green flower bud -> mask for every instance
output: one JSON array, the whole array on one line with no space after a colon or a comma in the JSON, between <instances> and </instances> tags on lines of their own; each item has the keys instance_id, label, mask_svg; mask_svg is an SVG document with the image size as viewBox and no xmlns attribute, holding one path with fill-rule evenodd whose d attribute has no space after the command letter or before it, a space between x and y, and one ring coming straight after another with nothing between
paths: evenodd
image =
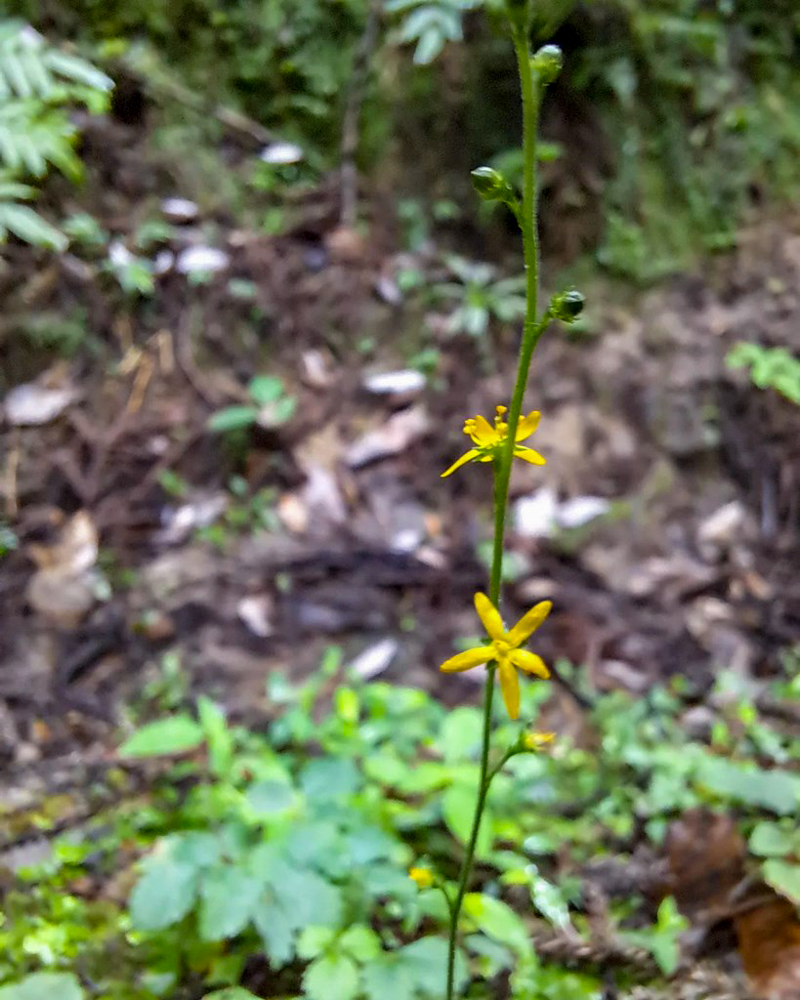
<instances>
[{"instance_id":1,"label":"green flower bud","mask_svg":"<svg viewBox=\"0 0 800 1000\"><path fill-rule=\"evenodd\" d=\"M574 289L571 289L553 296L549 307L549 311L552 317L567 324L573 323L580 315L584 309L585 299L582 293Z\"/></svg>"},{"instance_id":2,"label":"green flower bud","mask_svg":"<svg viewBox=\"0 0 800 1000\"><path fill-rule=\"evenodd\" d=\"M515 204L517 199L514 190L503 174L496 170L487 166L482 166L472 171L471 175L474 188L481 198L487 201L499 201L511 205Z\"/></svg>"},{"instance_id":3,"label":"green flower bud","mask_svg":"<svg viewBox=\"0 0 800 1000\"><path fill-rule=\"evenodd\" d=\"M505 4L507 16L514 29L527 33L530 25L531 17L531 9L530 0L506 0Z\"/></svg>"},{"instance_id":4,"label":"green flower bud","mask_svg":"<svg viewBox=\"0 0 800 1000\"><path fill-rule=\"evenodd\" d=\"M531 57L531 69L542 85L546 86L555 81L561 71L563 64L563 57L561 49L555 45L550 44L542 47Z\"/></svg>"}]
</instances>

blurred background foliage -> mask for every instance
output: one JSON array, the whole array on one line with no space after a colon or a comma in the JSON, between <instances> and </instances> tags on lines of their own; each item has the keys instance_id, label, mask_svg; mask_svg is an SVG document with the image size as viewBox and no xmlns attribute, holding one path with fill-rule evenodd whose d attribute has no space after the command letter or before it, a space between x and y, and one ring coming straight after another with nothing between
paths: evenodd
<instances>
[{"instance_id":1,"label":"blurred background foliage","mask_svg":"<svg viewBox=\"0 0 800 1000\"><path fill-rule=\"evenodd\" d=\"M546 248L570 261L587 250L612 272L648 281L685 264L692 254L728 248L747 208L792 195L799 185L800 81L796 72L800 15L793 0L765 4L751 0L550 0L537 27L563 47L567 66L545 109L544 233ZM25 19L48 37L70 41L118 80L118 105L131 99L126 77L143 78L146 90L181 89L203 105L237 108L281 138L301 144L313 174L338 166L344 117L354 66L362 56L366 22L377 17L379 30L370 56L359 137L359 164L377 186L400 194L427 191L432 206L445 195L472 207L466 180L468 169L507 150L505 169L512 168L519 127L515 76L500 18L492 15L493 0L245 0L181 0L168 6L154 0L9 0L7 12ZM177 108L162 112L160 141L165 148L195 161L199 134L214 144L214 119ZM237 199L234 187L211 165L196 183L218 182L216 196Z\"/></svg>"}]
</instances>

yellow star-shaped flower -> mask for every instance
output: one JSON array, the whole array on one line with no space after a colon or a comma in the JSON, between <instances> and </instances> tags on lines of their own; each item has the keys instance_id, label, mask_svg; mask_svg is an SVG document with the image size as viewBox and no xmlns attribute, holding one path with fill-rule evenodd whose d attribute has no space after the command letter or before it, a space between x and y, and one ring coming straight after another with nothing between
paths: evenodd
<instances>
[{"instance_id":1,"label":"yellow star-shaped flower","mask_svg":"<svg viewBox=\"0 0 800 1000\"><path fill-rule=\"evenodd\" d=\"M427 867L418 866L410 868L409 872L409 876L416 884L421 891L432 887L435 881L433 872Z\"/></svg>"},{"instance_id":2,"label":"yellow star-shaped flower","mask_svg":"<svg viewBox=\"0 0 800 1000\"><path fill-rule=\"evenodd\" d=\"M475 446L466 452L440 476L447 477L463 465L472 461L489 462L502 452L508 437L508 424L504 417L508 409L504 406L497 406L494 426L484 417L480 415L467 419L464 424L463 432L471 438ZM540 411L531 411L528 415L521 418L518 424L515 437L514 457L535 465L544 465L546 461L544 457L534 450L520 444L534 433L538 425L540 417Z\"/></svg>"},{"instance_id":3,"label":"yellow star-shaped flower","mask_svg":"<svg viewBox=\"0 0 800 1000\"><path fill-rule=\"evenodd\" d=\"M467 670L479 665L496 662L501 686L508 713L512 719L517 719L519 714L520 691L517 668L547 680L549 672L542 659L537 655L519 648L541 624L551 610L551 601L540 602L527 612L510 631L506 632L500 613L484 593L476 593L474 598L476 611L491 641L491 645L473 648L458 654L445 661L439 669L445 672L457 672Z\"/></svg>"}]
</instances>

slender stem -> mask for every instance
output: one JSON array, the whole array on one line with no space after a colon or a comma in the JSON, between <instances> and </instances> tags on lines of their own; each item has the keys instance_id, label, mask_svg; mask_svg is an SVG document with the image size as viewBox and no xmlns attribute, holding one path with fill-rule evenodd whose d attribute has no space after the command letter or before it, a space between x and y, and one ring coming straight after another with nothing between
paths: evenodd
<instances>
[{"instance_id":1,"label":"slender stem","mask_svg":"<svg viewBox=\"0 0 800 1000\"><path fill-rule=\"evenodd\" d=\"M527 286L527 302L526 317L515 387L508 418L508 441L504 452L494 466L495 484L495 517L493 551L490 578L490 600L498 607L501 588L506 519L511 471L516 433L520 417L532 353L546 323L537 321L538 295L538 239L536 194L537 187L536 137L538 122L538 99L530 69L528 42L525 34L515 31L514 38L521 81L523 113L525 173L520 222L523 238ZM486 799L492 780L500 768L489 773L489 760L493 699L495 683L495 666L489 665L484 697L483 736L477 801L469 840L461 867L457 892L451 908L447 974L446 1000L454 1000L454 971L458 921L471 870Z\"/></svg>"}]
</instances>

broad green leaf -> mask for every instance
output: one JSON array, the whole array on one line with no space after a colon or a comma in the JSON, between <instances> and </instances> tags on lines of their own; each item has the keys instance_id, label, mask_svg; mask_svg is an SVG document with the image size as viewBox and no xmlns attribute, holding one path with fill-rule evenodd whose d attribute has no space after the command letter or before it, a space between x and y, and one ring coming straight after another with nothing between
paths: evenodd
<instances>
[{"instance_id":1,"label":"broad green leaf","mask_svg":"<svg viewBox=\"0 0 800 1000\"><path fill-rule=\"evenodd\" d=\"M200 886L201 900L199 926L201 939L208 941L217 941L233 937L242 931L249 921L262 886L245 867L224 866L213 869L205 874Z\"/></svg>"},{"instance_id":2,"label":"broad green leaf","mask_svg":"<svg viewBox=\"0 0 800 1000\"><path fill-rule=\"evenodd\" d=\"M439 998L442 994L442 974L447 965L448 947L444 938L436 937L424 937L402 948L397 953L401 959L404 968L409 970L418 991L426 997ZM460 948L456 953L454 973L455 986L458 991L464 984L468 977L467 965Z\"/></svg>"},{"instance_id":3,"label":"broad green leaf","mask_svg":"<svg viewBox=\"0 0 800 1000\"><path fill-rule=\"evenodd\" d=\"M757 824L750 836L749 843L750 848L753 853L762 857L782 857L800 849L800 836L797 832L784 829L775 823L764 821Z\"/></svg>"},{"instance_id":4,"label":"broad green leaf","mask_svg":"<svg viewBox=\"0 0 800 1000\"><path fill-rule=\"evenodd\" d=\"M696 778L701 785L721 797L748 805L762 807L780 815L794 814L800 803L800 775L776 769L768 770L737 763L707 754L699 762Z\"/></svg>"},{"instance_id":5,"label":"broad green leaf","mask_svg":"<svg viewBox=\"0 0 800 1000\"><path fill-rule=\"evenodd\" d=\"M796 905L800 905L800 865L776 859L767 860L763 867L764 878L774 889L793 901Z\"/></svg>"},{"instance_id":6,"label":"broad green leaf","mask_svg":"<svg viewBox=\"0 0 800 1000\"><path fill-rule=\"evenodd\" d=\"M162 856L155 854L147 859L144 873L133 889L129 902L131 919L136 929L150 931L161 930L178 922L189 912L195 900L196 894L197 870L188 864L175 861L169 854ZM163 842L156 850L164 850Z\"/></svg>"},{"instance_id":7,"label":"broad green leaf","mask_svg":"<svg viewBox=\"0 0 800 1000\"><path fill-rule=\"evenodd\" d=\"M335 931L330 927L319 925L312 925L306 927L300 935L298 942L297 950L300 957L307 960L316 958L329 947L335 937Z\"/></svg>"},{"instance_id":8,"label":"broad green leaf","mask_svg":"<svg viewBox=\"0 0 800 1000\"><path fill-rule=\"evenodd\" d=\"M348 928L339 939L338 948L359 962L362 963L374 958L379 954L381 946L379 936L369 927L362 924L357 924Z\"/></svg>"},{"instance_id":9,"label":"broad green leaf","mask_svg":"<svg viewBox=\"0 0 800 1000\"><path fill-rule=\"evenodd\" d=\"M333 954L324 956L314 961L306 970L303 977L303 987L310 1000L353 1000L359 992L359 979L357 967L353 961L346 956Z\"/></svg>"},{"instance_id":10,"label":"broad green leaf","mask_svg":"<svg viewBox=\"0 0 800 1000\"><path fill-rule=\"evenodd\" d=\"M254 811L260 815L266 816L285 811L294 805L296 796L290 784L279 781L261 781L251 786L247 791L246 798L248 803Z\"/></svg>"},{"instance_id":11,"label":"broad green leaf","mask_svg":"<svg viewBox=\"0 0 800 1000\"><path fill-rule=\"evenodd\" d=\"M521 918L504 902L484 894L476 893L467 893L464 898L463 910L475 923L482 932L494 940L506 945L518 954L524 955L531 951L530 933Z\"/></svg>"},{"instance_id":12,"label":"broad green leaf","mask_svg":"<svg viewBox=\"0 0 800 1000\"><path fill-rule=\"evenodd\" d=\"M463 844L468 844L471 831L476 801L476 786L456 782L446 790L442 797L442 811L444 820L453 835ZM494 838L492 812L487 808L484 812L476 845L476 856L485 857L491 850Z\"/></svg>"},{"instance_id":13,"label":"broad green leaf","mask_svg":"<svg viewBox=\"0 0 800 1000\"><path fill-rule=\"evenodd\" d=\"M28 976L16 983L0 987L0 1000L84 1000L84 992L77 978L72 973L61 973L39 972Z\"/></svg>"},{"instance_id":14,"label":"broad green leaf","mask_svg":"<svg viewBox=\"0 0 800 1000\"><path fill-rule=\"evenodd\" d=\"M300 775L299 782L303 791L310 800L323 801L353 794L361 787L362 779L354 762L347 758L326 757L310 761L303 769Z\"/></svg>"},{"instance_id":15,"label":"broad green leaf","mask_svg":"<svg viewBox=\"0 0 800 1000\"><path fill-rule=\"evenodd\" d=\"M448 714L443 723L439 740L439 748L445 760L450 763L476 757L479 753L482 741L483 724L482 715L477 709L468 707L459 707Z\"/></svg>"},{"instance_id":16,"label":"broad green leaf","mask_svg":"<svg viewBox=\"0 0 800 1000\"><path fill-rule=\"evenodd\" d=\"M294 955L296 934L294 921L282 902L274 898L271 893L267 893L268 898L257 901L253 909L252 918L264 945L265 951L273 967L278 968L288 963Z\"/></svg>"},{"instance_id":17,"label":"broad green leaf","mask_svg":"<svg viewBox=\"0 0 800 1000\"><path fill-rule=\"evenodd\" d=\"M195 749L203 742L203 731L200 725L187 715L174 715L145 725L135 732L119 749L120 756L141 757L176 754Z\"/></svg>"},{"instance_id":18,"label":"broad green leaf","mask_svg":"<svg viewBox=\"0 0 800 1000\"><path fill-rule=\"evenodd\" d=\"M413 969L403 962L402 957L396 953L383 953L362 967L362 981L368 1000L414 1000L418 995L417 985Z\"/></svg>"},{"instance_id":19,"label":"broad green leaf","mask_svg":"<svg viewBox=\"0 0 800 1000\"><path fill-rule=\"evenodd\" d=\"M281 901L288 913L292 915L294 925L299 929L312 924L322 924L332 927L337 927L340 921L343 907L340 889L315 872L307 869L298 869L284 865L276 870L276 876L271 883L275 896Z\"/></svg>"},{"instance_id":20,"label":"broad green leaf","mask_svg":"<svg viewBox=\"0 0 800 1000\"><path fill-rule=\"evenodd\" d=\"M254 425L258 418L258 409L252 406L229 406L212 415L207 422L208 429L213 432L222 433L243 429Z\"/></svg>"}]
</instances>

